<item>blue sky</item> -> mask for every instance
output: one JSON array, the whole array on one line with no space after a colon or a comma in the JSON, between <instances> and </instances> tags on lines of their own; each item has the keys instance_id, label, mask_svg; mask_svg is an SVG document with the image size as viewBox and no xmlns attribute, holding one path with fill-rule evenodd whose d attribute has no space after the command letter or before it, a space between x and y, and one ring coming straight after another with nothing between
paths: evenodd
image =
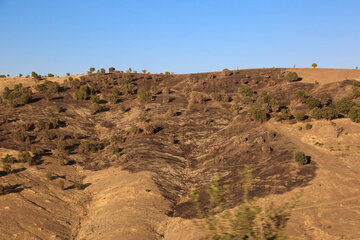
<instances>
[{"instance_id":1,"label":"blue sky","mask_svg":"<svg viewBox=\"0 0 360 240\"><path fill-rule=\"evenodd\" d=\"M107 68L112 66L121 70L131 68L139 71L145 69L151 72L163 72L168 71L178 73L217 71L226 68L232 69L272 67L311 67L311 63L316 62L320 68L353 68L360 65L360 1L352 0L325 1L289 0L238 1L224 0L220 1L204 0L127 0L121 1L97 0L0 0L0 74L18 75L19 73L28 74L33 71L43 74L51 73L62 75L68 72L73 74L86 72L92 66L96 68Z\"/></svg>"}]
</instances>

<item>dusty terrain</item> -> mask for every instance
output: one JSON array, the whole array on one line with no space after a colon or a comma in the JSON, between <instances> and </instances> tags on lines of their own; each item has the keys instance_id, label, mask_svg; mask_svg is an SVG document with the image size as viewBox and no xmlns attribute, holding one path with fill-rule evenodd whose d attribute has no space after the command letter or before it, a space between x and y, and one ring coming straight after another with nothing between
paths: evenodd
<instances>
[{"instance_id":1,"label":"dusty terrain","mask_svg":"<svg viewBox=\"0 0 360 240\"><path fill-rule=\"evenodd\" d=\"M291 236L301 239L360 239L360 160L359 125L345 116L330 121L313 119L305 104L295 98L295 91L303 88L310 97L318 97L326 92L331 98L330 107L343 97L351 95L354 81L360 79L360 70L338 69L272 69L235 70L228 73L222 72L174 75L168 74L107 73L71 76L80 80L74 84L65 77L47 79L60 84L60 88L46 98L46 93L36 90L34 86L46 82L25 78L0 79L0 90L7 86L12 90L15 84L23 83L23 88L31 87L34 93L32 102L12 108L5 98L0 106L0 159L9 154L17 158L19 151L29 151L32 145L44 150L40 160L33 165L21 162L11 164L12 173L0 172L0 184L5 185L5 192L0 197L0 239L201 239L205 232L196 226L197 216L191 194L195 189L203 193L218 173L221 177L220 183L231 185L226 197L226 209L232 209L241 203L242 187L238 170L249 164L253 170L253 178L251 182L250 195L259 198L260 203L265 204L271 200L280 203L289 199L302 188L303 192L300 203L293 211L286 232ZM280 110L269 110L266 122L258 121L251 115L249 105L243 101L244 97L238 91L238 87L250 86L255 92L251 101L262 102L262 92L267 91L271 97L278 100L279 108L288 107L291 111L303 110L307 117L302 121L279 119ZM79 90L80 85L87 85L96 90L89 95L99 96L99 105L104 108L94 114L90 96L85 100L74 100L74 93ZM294 160L294 151L302 151L311 157L311 162L300 167ZM96 143L109 142L95 151L84 149L84 144L89 141ZM284 77L289 71L298 73L301 81L287 82ZM57 118L57 126L40 128L37 122L41 119L46 122ZM144 90L151 94L150 99L138 99L139 90ZM14 137L19 130L29 139L20 141ZM75 182L83 180L82 189L77 189ZM213 94L222 92L221 100ZM64 181L64 188L59 187L60 181ZM308 123L312 125L311 130L305 127ZM47 178L47 173L52 173L52 179ZM34 128L24 127L33 123ZM206 202L206 194L200 200ZM240 107L234 110L235 103Z\"/></svg>"}]
</instances>

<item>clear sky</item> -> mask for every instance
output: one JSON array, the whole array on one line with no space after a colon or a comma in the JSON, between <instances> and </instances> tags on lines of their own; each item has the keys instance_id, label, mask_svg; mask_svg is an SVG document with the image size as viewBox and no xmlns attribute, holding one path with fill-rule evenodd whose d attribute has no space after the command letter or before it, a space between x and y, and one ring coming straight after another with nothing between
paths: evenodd
<instances>
[{"instance_id":1,"label":"clear sky","mask_svg":"<svg viewBox=\"0 0 360 240\"><path fill-rule=\"evenodd\" d=\"M168 71L178 73L217 71L226 68L232 69L274 67L310 67L313 62L324 68L353 68L360 65L360 0L265 0L261 1L251 0L117 0L0 0L0 74L18 75L20 73L29 74L33 71L42 74L52 73L60 75L67 73L86 73L89 67L102 68L114 67L120 70L131 68L139 71L145 69L151 72L163 72Z\"/></svg>"}]
</instances>

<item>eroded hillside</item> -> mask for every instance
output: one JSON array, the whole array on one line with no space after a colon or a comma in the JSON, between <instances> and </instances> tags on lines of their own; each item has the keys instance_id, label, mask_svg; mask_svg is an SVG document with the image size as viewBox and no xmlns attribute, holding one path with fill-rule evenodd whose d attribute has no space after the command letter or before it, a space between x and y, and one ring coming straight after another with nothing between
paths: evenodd
<instances>
[{"instance_id":1,"label":"eroded hillside","mask_svg":"<svg viewBox=\"0 0 360 240\"><path fill-rule=\"evenodd\" d=\"M167 74L142 74L127 72L98 73L48 80L18 79L1 83L4 88L0 109L2 120L0 128L0 152L6 170L1 173L0 182L5 188L0 198L0 239L44 239L200 239L202 231L193 224L197 216L191 192L195 190L200 192L200 203L209 201L204 191L219 173L221 184L229 184L230 188L225 197L227 210L241 203L243 191L239 170L249 164L254 171L249 194L264 202L275 199L278 203L290 198L300 189L304 190L300 204L293 212L287 231L291 235L306 239L359 239L360 210L359 205L359 147L356 140L360 133L357 123L350 121L349 116L355 121L360 120L360 112L357 108L360 88L355 78L329 82L319 80L312 82L299 72L303 79L287 80L287 73L292 70L273 68L179 75ZM301 166L294 161L295 151L302 151L312 158L309 163Z\"/></svg>"}]
</instances>

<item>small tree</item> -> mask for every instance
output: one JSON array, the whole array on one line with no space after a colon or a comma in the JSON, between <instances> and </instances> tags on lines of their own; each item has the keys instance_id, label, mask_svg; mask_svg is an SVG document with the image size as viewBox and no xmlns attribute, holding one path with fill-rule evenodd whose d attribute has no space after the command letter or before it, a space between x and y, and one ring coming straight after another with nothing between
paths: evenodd
<instances>
[{"instance_id":1,"label":"small tree","mask_svg":"<svg viewBox=\"0 0 360 240\"><path fill-rule=\"evenodd\" d=\"M92 73L96 70L95 69L94 67L90 67L89 72Z\"/></svg>"},{"instance_id":2,"label":"small tree","mask_svg":"<svg viewBox=\"0 0 360 240\"><path fill-rule=\"evenodd\" d=\"M105 74L106 72L107 71L103 68L101 68L100 71L101 74Z\"/></svg>"},{"instance_id":3,"label":"small tree","mask_svg":"<svg viewBox=\"0 0 360 240\"><path fill-rule=\"evenodd\" d=\"M114 67L110 67L109 69L109 73L113 73L115 70L115 68Z\"/></svg>"},{"instance_id":4,"label":"small tree","mask_svg":"<svg viewBox=\"0 0 360 240\"><path fill-rule=\"evenodd\" d=\"M349 116L352 121L358 123L360 123L360 107L356 105L352 107L349 112Z\"/></svg>"},{"instance_id":5,"label":"small tree","mask_svg":"<svg viewBox=\"0 0 360 240\"><path fill-rule=\"evenodd\" d=\"M312 67L315 69L317 66L317 64L316 63L312 63Z\"/></svg>"},{"instance_id":6,"label":"small tree","mask_svg":"<svg viewBox=\"0 0 360 240\"><path fill-rule=\"evenodd\" d=\"M297 121L301 121L305 119L305 115L304 111L295 111L294 116Z\"/></svg>"},{"instance_id":7,"label":"small tree","mask_svg":"<svg viewBox=\"0 0 360 240\"><path fill-rule=\"evenodd\" d=\"M147 70L143 69L145 70L142 70L143 74L146 74Z\"/></svg>"}]
</instances>

